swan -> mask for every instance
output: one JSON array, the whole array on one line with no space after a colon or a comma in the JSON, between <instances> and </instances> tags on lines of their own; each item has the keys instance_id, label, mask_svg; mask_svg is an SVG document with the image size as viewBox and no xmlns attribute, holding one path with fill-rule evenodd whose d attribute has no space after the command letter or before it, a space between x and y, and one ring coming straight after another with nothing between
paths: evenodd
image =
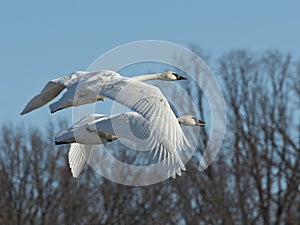
<instances>
[{"instance_id":1,"label":"swan","mask_svg":"<svg viewBox=\"0 0 300 225\"><path fill-rule=\"evenodd\" d=\"M75 76L71 79L67 76L51 82L47 84L40 94L32 99L25 108L25 113L28 109L36 108L51 100L57 95L67 86L67 90L61 98L56 102L50 105L50 110L52 113L65 108L94 102L99 98L105 97L114 100L140 114L149 122L149 130L151 134L149 146L152 149L159 147L161 152L169 154L168 160L171 160L174 165L174 170L178 170L179 166L182 170L186 170L176 149L183 150L185 145L190 146L167 100L159 88L140 81L152 79L157 79L166 80L170 77L168 80L177 80L186 79L170 71L159 74L154 74L139 76L133 79L123 77L115 72L106 70L95 72L85 72L81 75L77 73L69 76Z\"/></svg>"},{"instance_id":2,"label":"swan","mask_svg":"<svg viewBox=\"0 0 300 225\"><path fill-rule=\"evenodd\" d=\"M122 77L117 73L112 71L106 70L92 72L82 71L78 71L62 77L49 81L45 86L40 93L31 99L20 114L23 115L28 113L43 106L49 102L61 93L65 89L69 90L69 96L70 92L76 91L76 86L81 82L89 81L98 82L106 82L111 77ZM139 81L156 80L169 81L182 80L187 79L171 71L168 71L160 73L154 74L140 75L128 79ZM91 103L98 101L104 100L104 97L92 92L89 92L88 87L85 94L86 99L81 101L80 104L74 101L74 106ZM75 96L75 93L72 93L71 95ZM68 106L68 107L72 106L72 103Z\"/></svg>"},{"instance_id":3,"label":"swan","mask_svg":"<svg viewBox=\"0 0 300 225\"><path fill-rule=\"evenodd\" d=\"M91 153L92 147L95 144L104 144L118 139L119 137L131 140L134 137L138 137L138 139L147 139L150 135L149 122L141 115L135 112L126 112L124 113L108 115L96 114L91 114L84 117L68 129L60 132L55 138L55 145L66 144L71 144L68 156L71 170L73 177L78 177L85 165ZM177 119L178 123L187 126L205 126L205 122L202 121L191 115L185 115ZM159 146L154 146L155 150L154 159L159 150ZM162 156L163 151L159 151L159 162ZM167 154L164 152L163 162L166 160ZM180 169L175 172L179 175L181 175ZM171 176L175 177L174 170ZM159 142L163 142L163 138Z\"/></svg>"},{"instance_id":4,"label":"swan","mask_svg":"<svg viewBox=\"0 0 300 225\"><path fill-rule=\"evenodd\" d=\"M74 143L89 144L104 144L118 139L117 135L128 140L132 139L132 135L140 139L147 139L150 135L149 123L141 114L134 112L123 112L125 113L113 114L109 115L97 114L90 114L85 116L69 128L60 132L55 137L55 144L57 145ZM184 116L177 118L178 123L187 126L205 126L205 122L202 121L193 116L189 115L184 115Z\"/></svg>"}]
</instances>

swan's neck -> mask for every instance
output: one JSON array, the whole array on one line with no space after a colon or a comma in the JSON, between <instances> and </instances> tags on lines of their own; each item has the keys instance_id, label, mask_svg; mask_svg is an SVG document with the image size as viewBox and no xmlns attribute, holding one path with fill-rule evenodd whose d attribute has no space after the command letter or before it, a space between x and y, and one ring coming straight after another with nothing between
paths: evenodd
<instances>
[{"instance_id":1,"label":"swan's neck","mask_svg":"<svg viewBox=\"0 0 300 225\"><path fill-rule=\"evenodd\" d=\"M179 123L179 124L187 126L193 126L193 124L189 123L191 122L186 119L188 118L182 117L178 118L177 119Z\"/></svg>"},{"instance_id":2,"label":"swan's neck","mask_svg":"<svg viewBox=\"0 0 300 225\"><path fill-rule=\"evenodd\" d=\"M135 76L131 78L138 81L156 80L160 80L162 79L161 74L148 74L146 75Z\"/></svg>"}]
</instances>

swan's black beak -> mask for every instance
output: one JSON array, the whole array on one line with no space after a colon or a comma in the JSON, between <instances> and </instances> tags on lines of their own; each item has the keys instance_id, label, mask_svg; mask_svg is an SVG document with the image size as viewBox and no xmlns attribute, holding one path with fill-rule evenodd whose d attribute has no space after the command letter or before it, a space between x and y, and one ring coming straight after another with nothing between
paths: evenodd
<instances>
[{"instance_id":1,"label":"swan's black beak","mask_svg":"<svg viewBox=\"0 0 300 225\"><path fill-rule=\"evenodd\" d=\"M185 80L188 79L184 77L177 74L174 74L176 78L176 80Z\"/></svg>"},{"instance_id":2,"label":"swan's black beak","mask_svg":"<svg viewBox=\"0 0 300 225\"><path fill-rule=\"evenodd\" d=\"M196 122L196 126L205 126L206 123L203 121L199 120Z\"/></svg>"}]
</instances>

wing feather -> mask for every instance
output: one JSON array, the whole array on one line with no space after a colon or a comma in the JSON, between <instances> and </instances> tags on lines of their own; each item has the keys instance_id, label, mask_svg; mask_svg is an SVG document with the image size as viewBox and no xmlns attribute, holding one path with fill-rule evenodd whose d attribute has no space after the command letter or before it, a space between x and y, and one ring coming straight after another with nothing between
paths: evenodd
<instances>
[{"instance_id":1,"label":"wing feather","mask_svg":"<svg viewBox=\"0 0 300 225\"><path fill-rule=\"evenodd\" d=\"M84 168L88 160L92 150L92 145L85 145L76 143L72 143L74 144L71 144L68 156L69 160L69 166L70 166L73 177L77 178Z\"/></svg>"}]
</instances>

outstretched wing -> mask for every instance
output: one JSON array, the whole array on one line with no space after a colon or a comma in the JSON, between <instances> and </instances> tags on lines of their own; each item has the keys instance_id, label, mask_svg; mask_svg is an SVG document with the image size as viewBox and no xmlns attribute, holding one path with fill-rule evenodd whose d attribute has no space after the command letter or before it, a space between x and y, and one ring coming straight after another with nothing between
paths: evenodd
<instances>
[{"instance_id":1,"label":"outstretched wing","mask_svg":"<svg viewBox=\"0 0 300 225\"><path fill-rule=\"evenodd\" d=\"M51 81L49 82L48 82L41 92L30 100L21 113L21 115L23 115L30 112L35 109L42 107L54 98L59 94L67 87L59 83L56 83L52 81Z\"/></svg>"},{"instance_id":2,"label":"outstretched wing","mask_svg":"<svg viewBox=\"0 0 300 225\"><path fill-rule=\"evenodd\" d=\"M76 72L66 76L52 80L47 83L40 93L31 99L25 107L21 113L21 115L23 115L43 106L49 102L62 92L62 90L78 81L82 75L83 75L89 72Z\"/></svg>"},{"instance_id":3,"label":"outstretched wing","mask_svg":"<svg viewBox=\"0 0 300 225\"><path fill-rule=\"evenodd\" d=\"M169 166L174 171L170 171L170 176L178 172L178 166L185 171L184 163L183 164L177 151L177 148L181 150L184 149L185 144L189 146L189 144L183 133L175 116L167 100L160 90L160 89L151 85L141 82L126 78L117 78L103 85L95 84L94 89L94 91L98 91L99 95L112 99L128 107L142 115L149 123L150 137L148 147L151 150L155 150L155 157L159 152L159 160L161 159L168 162L168 166L171 163L176 166Z\"/></svg>"}]
</instances>

